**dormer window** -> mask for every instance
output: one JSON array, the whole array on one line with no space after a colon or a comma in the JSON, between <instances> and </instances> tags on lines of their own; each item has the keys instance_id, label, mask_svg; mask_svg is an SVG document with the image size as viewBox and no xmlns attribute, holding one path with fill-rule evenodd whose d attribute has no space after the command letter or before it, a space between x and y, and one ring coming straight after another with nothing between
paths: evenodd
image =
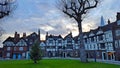
<instances>
[{"instance_id":1,"label":"dormer window","mask_svg":"<svg viewBox=\"0 0 120 68\"><path fill-rule=\"evenodd\" d=\"M33 34L32 37L35 37L37 35Z\"/></svg>"}]
</instances>

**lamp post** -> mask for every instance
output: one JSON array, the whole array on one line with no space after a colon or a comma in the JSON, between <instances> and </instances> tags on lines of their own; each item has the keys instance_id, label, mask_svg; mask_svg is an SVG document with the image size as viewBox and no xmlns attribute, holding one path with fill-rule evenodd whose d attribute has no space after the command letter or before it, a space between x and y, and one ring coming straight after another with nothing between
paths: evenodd
<instances>
[{"instance_id":1,"label":"lamp post","mask_svg":"<svg viewBox=\"0 0 120 68\"><path fill-rule=\"evenodd\" d=\"M63 53L64 51L63 55L65 59L65 46L63 46Z\"/></svg>"},{"instance_id":2,"label":"lamp post","mask_svg":"<svg viewBox=\"0 0 120 68\"><path fill-rule=\"evenodd\" d=\"M96 63L96 50L94 45L94 60Z\"/></svg>"}]
</instances>

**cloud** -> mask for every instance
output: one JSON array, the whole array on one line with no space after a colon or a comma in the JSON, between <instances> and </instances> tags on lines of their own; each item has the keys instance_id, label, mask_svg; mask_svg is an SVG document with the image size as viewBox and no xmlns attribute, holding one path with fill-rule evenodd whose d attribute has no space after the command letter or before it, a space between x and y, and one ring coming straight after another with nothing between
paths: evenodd
<instances>
[{"instance_id":1,"label":"cloud","mask_svg":"<svg viewBox=\"0 0 120 68\"><path fill-rule=\"evenodd\" d=\"M29 34L33 32L37 32L38 29L41 29L41 34L43 40L44 37L42 36L45 36L46 32L50 32L48 33L57 35L62 34L64 36L70 32L71 31L72 31L74 36L79 34L78 33L77 23L71 19L64 17L61 13L56 7L55 9L55 2L56 0L24 0L18 0L18 5L16 9L12 15L1 21L2 23L2 27L6 32L7 33L3 35L4 39L8 36L9 36L13 35L15 31L17 31L22 34L23 32L27 32L25 33ZM97 28L98 25L99 27L100 21L100 17L103 15L106 22L108 18L109 19L112 21L115 21L116 13L116 12L120 11L120 0L103 0L97 8L93 9L92 8L87 16L88 17L84 19L82 23L83 27L83 31L89 31L91 29Z\"/></svg>"}]
</instances>

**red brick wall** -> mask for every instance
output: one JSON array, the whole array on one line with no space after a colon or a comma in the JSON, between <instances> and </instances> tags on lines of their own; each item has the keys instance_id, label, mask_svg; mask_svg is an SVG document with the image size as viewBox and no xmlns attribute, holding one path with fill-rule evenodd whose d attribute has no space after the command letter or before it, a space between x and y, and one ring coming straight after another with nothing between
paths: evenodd
<instances>
[{"instance_id":1,"label":"red brick wall","mask_svg":"<svg viewBox=\"0 0 120 68\"><path fill-rule=\"evenodd\" d=\"M7 51L7 47L10 47L8 46L4 46L3 51L3 58L12 58L13 57L13 53L17 53L22 54L23 52L27 52L27 48L29 47L25 46L11 46L9 51ZM23 50L21 51L18 49L21 47L23 47ZM10 57L7 57L7 53L10 53ZM16 50L13 49L16 47Z\"/></svg>"}]
</instances>

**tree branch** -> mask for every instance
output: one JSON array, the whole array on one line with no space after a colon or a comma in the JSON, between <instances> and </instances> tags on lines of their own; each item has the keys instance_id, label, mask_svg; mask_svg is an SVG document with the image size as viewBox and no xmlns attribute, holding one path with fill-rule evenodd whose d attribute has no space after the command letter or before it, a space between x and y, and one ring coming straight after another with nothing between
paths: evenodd
<instances>
[{"instance_id":1,"label":"tree branch","mask_svg":"<svg viewBox=\"0 0 120 68\"><path fill-rule=\"evenodd\" d=\"M89 3L89 7L87 7L83 10L85 10L97 7L98 1L99 0L94 0L95 2L96 3L92 6L91 7L89 1L86 1Z\"/></svg>"}]
</instances>

